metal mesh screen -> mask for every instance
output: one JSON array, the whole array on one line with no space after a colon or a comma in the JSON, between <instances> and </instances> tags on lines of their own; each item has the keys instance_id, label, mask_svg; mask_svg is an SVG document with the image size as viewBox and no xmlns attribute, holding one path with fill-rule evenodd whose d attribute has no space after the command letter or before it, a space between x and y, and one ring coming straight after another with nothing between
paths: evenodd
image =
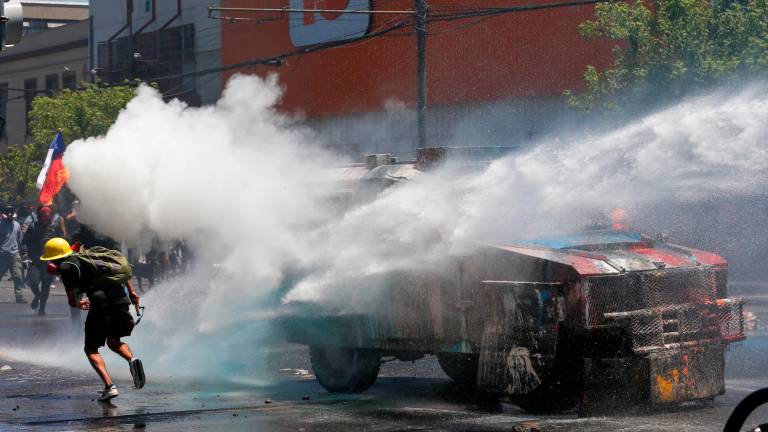
<instances>
[{"instance_id":1,"label":"metal mesh screen","mask_svg":"<svg viewBox=\"0 0 768 432\"><path fill-rule=\"evenodd\" d=\"M602 315L606 313L629 311L643 308L641 298L637 290L635 282L629 275L616 276L592 278L587 279L585 285L585 292L587 319L588 326L593 326L602 324L604 320Z\"/></svg>"},{"instance_id":2,"label":"metal mesh screen","mask_svg":"<svg viewBox=\"0 0 768 432\"><path fill-rule=\"evenodd\" d=\"M681 310L677 312L679 323L679 332L683 340L692 340L704 330L704 320L705 316L702 311L695 308Z\"/></svg>"},{"instance_id":3,"label":"metal mesh screen","mask_svg":"<svg viewBox=\"0 0 768 432\"><path fill-rule=\"evenodd\" d=\"M616 276L588 278L585 285L587 324L593 326L604 324L604 313L622 312L684 304L704 304L716 301L717 284L714 271L706 266L701 268L657 270L659 271L629 273L624 275Z\"/></svg>"},{"instance_id":4,"label":"metal mesh screen","mask_svg":"<svg viewBox=\"0 0 768 432\"><path fill-rule=\"evenodd\" d=\"M685 304L652 309L648 309L615 314L617 318L629 321L632 338L633 349L638 350L664 346L671 344L683 344L710 337L717 337L717 331L713 331L712 325L708 327L706 323L711 315L709 311L711 305L702 305Z\"/></svg>"},{"instance_id":5,"label":"metal mesh screen","mask_svg":"<svg viewBox=\"0 0 768 432\"><path fill-rule=\"evenodd\" d=\"M692 269L674 269L637 273L645 307L655 307L686 303L701 304L714 301L716 297L716 278L711 268L694 268Z\"/></svg>"},{"instance_id":6,"label":"metal mesh screen","mask_svg":"<svg viewBox=\"0 0 768 432\"><path fill-rule=\"evenodd\" d=\"M640 315L634 316L630 319L631 325L633 349L641 347L650 346L660 346L664 344L663 333L663 323L662 314L650 314L646 315Z\"/></svg>"},{"instance_id":7,"label":"metal mesh screen","mask_svg":"<svg viewBox=\"0 0 768 432\"><path fill-rule=\"evenodd\" d=\"M717 305L717 317L721 336L727 340L738 340L744 338L743 300L730 300L728 301L719 301Z\"/></svg>"}]
</instances>

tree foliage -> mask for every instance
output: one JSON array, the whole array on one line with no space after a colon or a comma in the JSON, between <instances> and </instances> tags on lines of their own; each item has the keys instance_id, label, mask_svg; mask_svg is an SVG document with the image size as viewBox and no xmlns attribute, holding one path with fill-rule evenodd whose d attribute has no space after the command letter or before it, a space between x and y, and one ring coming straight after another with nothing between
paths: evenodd
<instances>
[{"instance_id":1,"label":"tree foliage","mask_svg":"<svg viewBox=\"0 0 768 432\"><path fill-rule=\"evenodd\" d=\"M605 38L619 42L613 48L613 65L601 72L593 66L588 66L584 75L586 90L581 94L565 91L571 105L584 110L677 97L694 90L720 82L727 78L752 76L768 71L768 0L746 0L742 2L727 0L635 0L631 2L612 2L598 4L595 9L595 19L580 24L579 31L583 39Z\"/></svg>"},{"instance_id":2,"label":"tree foliage","mask_svg":"<svg viewBox=\"0 0 768 432\"><path fill-rule=\"evenodd\" d=\"M16 202L33 200L37 194L35 182L50 143L60 129L67 143L77 139L105 134L117 118L118 114L134 96L134 88L130 86L100 87L94 84L82 83L82 88L75 90L65 89L53 95L35 98L29 116L31 134L34 142L21 147L10 145L7 155L0 155L0 202Z\"/></svg>"},{"instance_id":3,"label":"tree foliage","mask_svg":"<svg viewBox=\"0 0 768 432\"><path fill-rule=\"evenodd\" d=\"M134 96L134 87L128 86L100 87L94 84L83 83L83 88L76 90L65 89L50 97L38 97L34 99L32 109L29 114L31 134L36 145L47 147L58 130L62 131L64 137L67 142L83 138L102 135L106 133L116 119L119 113Z\"/></svg>"},{"instance_id":4,"label":"tree foliage","mask_svg":"<svg viewBox=\"0 0 768 432\"><path fill-rule=\"evenodd\" d=\"M28 144L22 147L10 146L7 154L0 157L0 202L12 203L26 200L33 196L35 192L35 181L41 167L40 160L40 153L33 144Z\"/></svg>"}]
</instances>

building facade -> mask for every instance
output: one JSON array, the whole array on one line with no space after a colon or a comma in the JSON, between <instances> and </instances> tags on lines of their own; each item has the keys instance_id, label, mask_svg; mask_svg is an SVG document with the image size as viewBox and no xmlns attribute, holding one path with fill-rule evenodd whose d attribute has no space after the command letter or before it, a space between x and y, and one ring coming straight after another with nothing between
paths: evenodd
<instances>
[{"instance_id":1,"label":"building facade","mask_svg":"<svg viewBox=\"0 0 768 432\"><path fill-rule=\"evenodd\" d=\"M22 0L24 35L25 36L81 21L89 19L88 1L60 0Z\"/></svg>"},{"instance_id":2,"label":"building facade","mask_svg":"<svg viewBox=\"0 0 768 432\"><path fill-rule=\"evenodd\" d=\"M0 115L6 118L6 126L0 138L0 151L5 152L9 145L22 145L30 141L28 126L28 114L35 96L51 94L63 88L76 88L80 81L90 79L88 52L88 42L89 22L85 20L25 35L19 43L0 54Z\"/></svg>"},{"instance_id":3,"label":"building facade","mask_svg":"<svg viewBox=\"0 0 768 432\"><path fill-rule=\"evenodd\" d=\"M389 151L409 157L416 146L417 44L412 0L392 0L385 2L367 0L222 0L222 64L226 66L250 60L285 55L282 66L261 65L224 72L223 82L236 73L278 74L285 91L281 108L304 116L324 134L329 144L350 154ZM583 41L577 30L580 23L593 17L594 7L590 4L459 18L463 15L511 6L508 0L484 0L457 3L451 0L428 0L430 15L426 28L427 145L510 145L531 141L552 132L555 126L578 120L564 104L563 90L583 88L582 78L587 64L602 67L610 63L610 44L606 41ZM257 8L315 9L320 11L280 12L229 10L225 8ZM293 55L326 42L334 47ZM338 10L372 11L376 14L342 14ZM537 0L521 4L545 3Z\"/></svg>"},{"instance_id":4,"label":"building facade","mask_svg":"<svg viewBox=\"0 0 768 432\"><path fill-rule=\"evenodd\" d=\"M99 79L106 83L117 83L136 78L156 83L167 97L181 99L193 105L212 103L218 99L221 87L220 73L196 76L201 71L210 69L217 70L220 66L221 25L219 21L208 18L207 6L218 2L201 0L122 0L112 1L91 2L90 9L93 22L93 37L90 48L93 67Z\"/></svg>"}]
</instances>

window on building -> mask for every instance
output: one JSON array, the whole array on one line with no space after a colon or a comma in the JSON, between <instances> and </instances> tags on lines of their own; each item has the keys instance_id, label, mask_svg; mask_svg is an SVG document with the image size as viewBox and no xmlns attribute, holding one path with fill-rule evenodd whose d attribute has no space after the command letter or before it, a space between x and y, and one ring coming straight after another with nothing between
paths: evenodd
<instances>
[{"instance_id":1,"label":"window on building","mask_svg":"<svg viewBox=\"0 0 768 432\"><path fill-rule=\"evenodd\" d=\"M0 138L6 138L7 136L5 127L3 127L7 121L7 112L8 90L8 83L0 83L0 116L4 119L1 121L0 127L2 127L2 131L0 131Z\"/></svg>"},{"instance_id":2,"label":"window on building","mask_svg":"<svg viewBox=\"0 0 768 432\"><path fill-rule=\"evenodd\" d=\"M59 80L59 74L51 74L45 76L45 90L50 94L54 93L60 89Z\"/></svg>"},{"instance_id":3,"label":"window on building","mask_svg":"<svg viewBox=\"0 0 768 432\"><path fill-rule=\"evenodd\" d=\"M194 76L159 79L155 78L177 75L195 71L197 67L196 61L195 28L193 23L181 26L166 28L159 32L146 32L136 36L132 42L127 36L114 40L111 49L106 42L97 43L97 61L100 78L107 83L116 83L126 79L137 78L157 82L160 89L166 96L177 97L194 105L197 104L196 86L197 82Z\"/></svg>"},{"instance_id":4,"label":"window on building","mask_svg":"<svg viewBox=\"0 0 768 432\"><path fill-rule=\"evenodd\" d=\"M97 68L104 70L109 69L110 65L110 61L108 57L108 46L107 42L99 42L97 45Z\"/></svg>"},{"instance_id":5,"label":"window on building","mask_svg":"<svg viewBox=\"0 0 768 432\"><path fill-rule=\"evenodd\" d=\"M37 93L37 78L33 78L24 80L24 87L25 109L25 114L26 132L28 136L30 134L29 123L29 113L32 107L32 102L35 97Z\"/></svg>"},{"instance_id":6,"label":"window on building","mask_svg":"<svg viewBox=\"0 0 768 432\"><path fill-rule=\"evenodd\" d=\"M75 89L77 86L76 71L66 71L62 73L62 88L67 89Z\"/></svg>"},{"instance_id":7,"label":"window on building","mask_svg":"<svg viewBox=\"0 0 768 432\"><path fill-rule=\"evenodd\" d=\"M33 34L72 23L77 22L74 20L59 20L37 19L33 19L29 18L23 20L23 34L24 36Z\"/></svg>"},{"instance_id":8,"label":"window on building","mask_svg":"<svg viewBox=\"0 0 768 432\"><path fill-rule=\"evenodd\" d=\"M48 29L47 24L45 20L37 19L27 19L23 21L23 32L24 36L29 35L43 31Z\"/></svg>"}]
</instances>

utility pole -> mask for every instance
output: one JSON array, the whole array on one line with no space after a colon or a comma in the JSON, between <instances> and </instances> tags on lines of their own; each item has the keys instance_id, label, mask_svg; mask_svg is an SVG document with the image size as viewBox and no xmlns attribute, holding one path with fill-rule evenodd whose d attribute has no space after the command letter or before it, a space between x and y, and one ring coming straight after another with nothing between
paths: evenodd
<instances>
[{"instance_id":1,"label":"utility pole","mask_svg":"<svg viewBox=\"0 0 768 432\"><path fill-rule=\"evenodd\" d=\"M414 0L416 25L418 70L417 74L418 126L418 148L426 147L426 136L427 132L426 128L427 114L426 108L427 104L426 44L428 12L428 6L425 0Z\"/></svg>"},{"instance_id":2,"label":"utility pole","mask_svg":"<svg viewBox=\"0 0 768 432\"><path fill-rule=\"evenodd\" d=\"M133 82L134 78L135 62L137 59L134 52L133 29L133 0L127 0L127 25L129 34L127 39L128 45L128 50L129 56L127 64L127 79Z\"/></svg>"}]
</instances>

